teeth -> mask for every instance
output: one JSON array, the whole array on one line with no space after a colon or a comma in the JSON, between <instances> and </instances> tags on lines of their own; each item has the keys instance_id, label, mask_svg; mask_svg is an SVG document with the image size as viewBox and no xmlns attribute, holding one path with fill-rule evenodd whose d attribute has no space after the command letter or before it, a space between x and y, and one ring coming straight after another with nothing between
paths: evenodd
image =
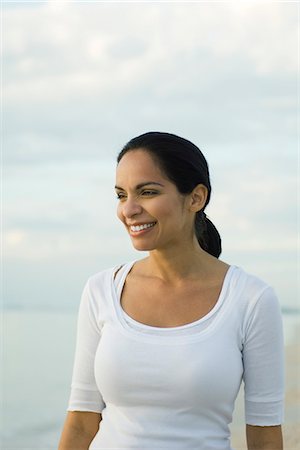
<instances>
[{"instance_id":1,"label":"teeth","mask_svg":"<svg viewBox=\"0 0 300 450\"><path fill-rule=\"evenodd\" d=\"M141 231L141 230L149 228L154 226L156 222L152 222L154 223L144 224L145 225L132 226L130 227L131 231Z\"/></svg>"}]
</instances>

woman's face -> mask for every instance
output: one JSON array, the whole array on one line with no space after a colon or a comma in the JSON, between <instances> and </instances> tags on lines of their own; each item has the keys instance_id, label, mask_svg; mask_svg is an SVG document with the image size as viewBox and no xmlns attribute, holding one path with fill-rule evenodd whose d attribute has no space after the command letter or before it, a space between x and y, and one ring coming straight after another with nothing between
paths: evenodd
<instances>
[{"instance_id":1,"label":"woman's face","mask_svg":"<svg viewBox=\"0 0 300 450\"><path fill-rule=\"evenodd\" d=\"M146 251L157 249L165 249L178 243L182 244L183 240L193 239L194 231L194 213L189 211L188 204L189 196L181 195L174 184L166 178L151 155L146 150L138 149L127 152L118 164L116 174L116 192L119 199L117 211L118 218L123 222L131 238L133 245L137 250Z\"/></svg>"}]
</instances>

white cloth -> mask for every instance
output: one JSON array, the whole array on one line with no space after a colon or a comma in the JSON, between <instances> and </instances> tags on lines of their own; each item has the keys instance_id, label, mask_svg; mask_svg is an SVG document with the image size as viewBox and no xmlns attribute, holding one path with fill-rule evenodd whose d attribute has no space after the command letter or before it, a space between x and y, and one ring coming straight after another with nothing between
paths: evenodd
<instances>
[{"instance_id":1,"label":"white cloth","mask_svg":"<svg viewBox=\"0 0 300 450\"><path fill-rule=\"evenodd\" d=\"M200 320L180 327L168 328L153 327L139 323L127 315L120 304L120 296L126 276L135 261L123 265L115 281L114 275L118 267L99 272L89 278L84 288L79 309L75 358L68 411L86 411L101 412L102 418L99 430L88 449L167 449L231 450L229 427L236 397L243 379L245 392L245 417L248 424L265 426L281 424L283 419L283 341L282 324L279 303L272 289L257 277L248 274L239 267L231 266L227 272L219 298L213 309Z\"/></svg>"}]
</instances>

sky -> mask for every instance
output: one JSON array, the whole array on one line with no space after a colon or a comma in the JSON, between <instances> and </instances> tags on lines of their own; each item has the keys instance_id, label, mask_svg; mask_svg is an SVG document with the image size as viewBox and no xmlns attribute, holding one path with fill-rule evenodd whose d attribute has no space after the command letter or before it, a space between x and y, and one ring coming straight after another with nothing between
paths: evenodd
<instances>
[{"instance_id":1,"label":"sky","mask_svg":"<svg viewBox=\"0 0 300 450\"><path fill-rule=\"evenodd\" d=\"M212 198L206 212L221 233L223 248L221 259L257 275L274 287L283 307L299 308L297 297L297 185L299 189L297 109L299 90L299 5L293 1L171 2L62 2L16 2L2 1L2 129L3 267L5 308L77 309L82 289L87 278L98 271L146 255L133 249L125 230L116 217L117 202L114 191L116 156L126 142L136 135L149 131L165 131L177 134L194 142L206 156L211 172Z\"/></svg>"}]
</instances>

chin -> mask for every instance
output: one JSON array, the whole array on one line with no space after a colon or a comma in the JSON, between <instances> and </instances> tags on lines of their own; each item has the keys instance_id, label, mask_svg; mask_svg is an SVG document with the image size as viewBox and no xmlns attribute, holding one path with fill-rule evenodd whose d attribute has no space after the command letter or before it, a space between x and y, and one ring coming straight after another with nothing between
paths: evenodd
<instances>
[{"instance_id":1,"label":"chin","mask_svg":"<svg viewBox=\"0 0 300 450\"><path fill-rule=\"evenodd\" d=\"M156 247L152 245L152 246L148 244L147 246L147 244L137 243L132 243L132 244L135 249L135 250L140 251L148 251L155 250Z\"/></svg>"}]
</instances>

